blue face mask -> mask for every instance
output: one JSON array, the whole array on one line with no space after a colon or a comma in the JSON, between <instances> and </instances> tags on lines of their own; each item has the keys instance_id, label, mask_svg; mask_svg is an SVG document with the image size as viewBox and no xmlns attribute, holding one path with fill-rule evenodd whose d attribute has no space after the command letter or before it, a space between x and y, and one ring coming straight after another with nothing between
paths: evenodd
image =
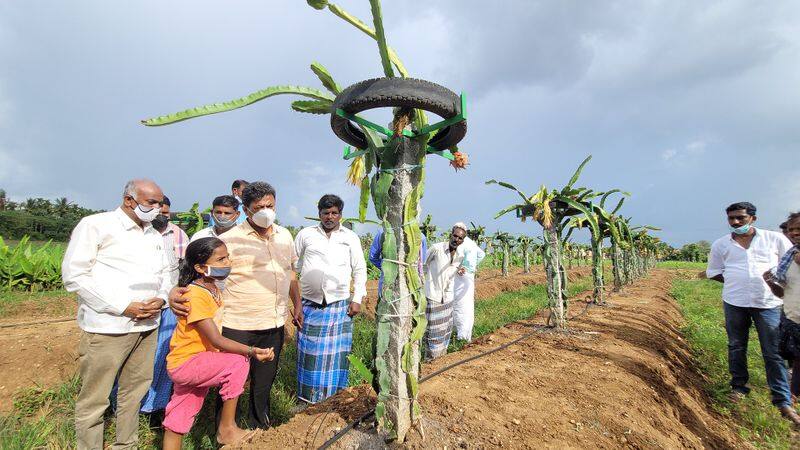
<instances>
[{"instance_id":1,"label":"blue face mask","mask_svg":"<svg viewBox=\"0 0 800 450\"><path fill-rule=\"evenodd\" d=\"M731 230L734 234L741 235L747 234L751 227L751 224L745 224L745 225L738 227L730 227Z\"/></svg>"},{"instance_id":2,"label":"blue face mask","mask_svg":"<svg viewBox=\"0 0 800 450\"><path fill-rule=\"evenodd\" d=\"M231 267L223 267L207 266L208 268L205 275L209 277L219 281L224 280L228 277L231 271Z\"/></svg>"}]
</instances>

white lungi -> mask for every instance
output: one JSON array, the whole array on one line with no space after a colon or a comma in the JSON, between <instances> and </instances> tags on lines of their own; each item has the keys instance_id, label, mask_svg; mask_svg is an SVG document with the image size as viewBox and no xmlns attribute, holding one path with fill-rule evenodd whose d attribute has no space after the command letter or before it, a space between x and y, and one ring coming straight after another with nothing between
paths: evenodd
<instances>
[{"instance_id":1,"label":"white lungi","mask_svg":"<svg viewBox=\"0 0 800 450\"><path fill-rule=\"evenodd\" d=\"M453 321L457 339L471 341L474 322L475 275L468 271L461 275L456 275L454 281L454 298Z\"/></svg>"}]
</instances>

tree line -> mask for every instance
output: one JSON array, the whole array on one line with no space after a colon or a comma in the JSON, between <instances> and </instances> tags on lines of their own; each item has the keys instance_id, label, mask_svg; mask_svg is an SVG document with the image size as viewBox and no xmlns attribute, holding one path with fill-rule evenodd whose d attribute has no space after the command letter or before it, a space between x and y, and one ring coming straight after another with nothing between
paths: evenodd
<instances>
[{"instance_id":1,"label":"tree line","mask_svg":"<svg viewBox=\"0 0 800 450\"><path fill-rule=\"evenodd\" d=\"M97 211L77 205L64 197L53 200L42 198L29 198L20 202L15 202L9 199L5 190L0 189L0 236L7 239L18 240L27 235L33 240L44 240L67 241L72 230L83 217L96 213Z\"/></svg>"}]
</instances>

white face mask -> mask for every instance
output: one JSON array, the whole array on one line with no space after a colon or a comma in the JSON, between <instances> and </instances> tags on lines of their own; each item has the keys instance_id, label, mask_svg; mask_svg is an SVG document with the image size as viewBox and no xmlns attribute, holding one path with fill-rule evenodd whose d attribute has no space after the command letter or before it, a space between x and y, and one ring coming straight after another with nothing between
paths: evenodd
<instances>
[{"instance_id":1,"label":"white face mask","mask_svg":"<svg viewBox=\"0 0 800 450\"><path fill-rule=\"evenodd\" d=\"M269 228L274 222L276 217L276 213L274 209L270 208L263 208L251 216L251 220L260 227L265 228Z\"/></svg>"},{"instance_id":2,"label":"white face mask","mask_svg":"<svg viewBox=\"0 0 800 450\"><path fill-rule=\"evenodd\" d=\"M160 208L154 207L148 210L144 210L141 205L137 201L137 206L133 210L135 214L141 221L145 223L149 223L153 221L160 213Z\"/></svg>"}]
</instances>

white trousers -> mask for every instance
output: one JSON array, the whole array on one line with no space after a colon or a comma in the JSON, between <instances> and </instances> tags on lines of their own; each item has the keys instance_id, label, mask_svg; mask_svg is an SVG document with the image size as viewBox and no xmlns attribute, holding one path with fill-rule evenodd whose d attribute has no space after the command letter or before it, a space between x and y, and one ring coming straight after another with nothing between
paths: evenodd
<instances>
[{"instance_id":1,"label":"white trousers","mask_svg":"<svg viewBox=\"0 0 800 450\"><path fill-rule=\"evenodd\" d=\"M457 338L471 342L474 320L475 275L466 271L464 275L456 275L454 282L454 300L453 321L456 332Z\"/></svg>"}]
</instances>

